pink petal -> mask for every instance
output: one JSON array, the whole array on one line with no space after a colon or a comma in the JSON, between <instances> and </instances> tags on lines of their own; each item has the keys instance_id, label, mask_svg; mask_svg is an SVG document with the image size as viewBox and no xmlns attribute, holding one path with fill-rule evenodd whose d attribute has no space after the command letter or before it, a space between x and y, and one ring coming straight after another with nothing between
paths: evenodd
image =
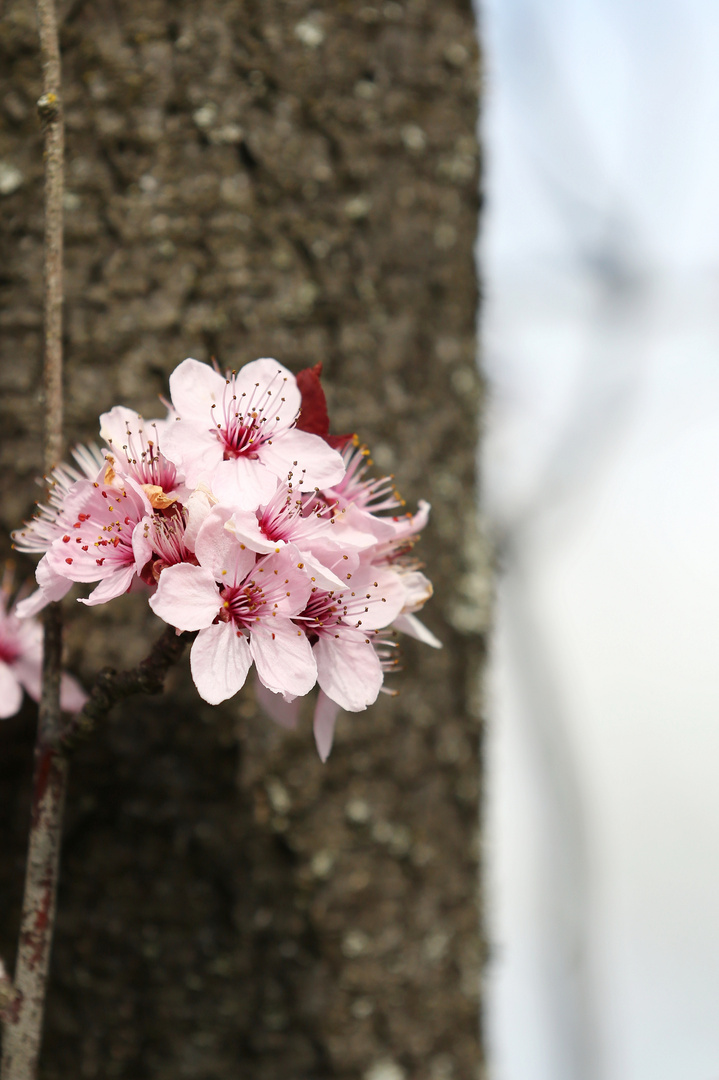
<instances>
[{"instance_id":1,"label":"pink petal","mask_svg":"<svg viewBox=\"0 0 719 1080\"><path fill-rule=\"evenodd\" d=\"M24 619L33 617L45 608L52 601L42 588L36 590L27 597L16 604L15 611L18 618ZM73 583L69 581L62 582L66 587L65 591L69 591Z\"/></svg>"},{"instance_id":2,"label":"pink petal","mask_svg":"<svg viewBox=\"0 0 719 1080\"><path fill-rule=\"evenodd\" d=\"M323 691L340 706L349 711L361 711L376 700L383 682L383 674L379 660L371 644L334 638L321 637L313 648L317 665L318 681Z\"/></svg>"},{"instance_id":3,"label":"pink petal","mask_svg":"<svg viewBox=\"0 0 719 1080\"><path fill-rule=\"evenodd\" d=\"M123 406L116 406L111 411L104 413L100 416L100 437L114 449L120 452L128 441L127 429L128 425L132 434L136 435L144 426L145 422L140 414Z\"/></svg>"},{"instance_id":4,"label":"pink petal","mask_svg":"<svg viewBox=\"0 0 719 1080\"><path fill-rule=\"evenodd\" d=\"M289 701L281 695L272 692L256 677L255 684L255 694L257 703L265 714L278 725L289 730L296 728L299 718L299 699L293 698Z\"/></svg>"},{"instance_id":5,"label":"pink petal","mask_svg":"<svg viewBox=\"0 0 719 1080\"><path fill-rule=\"evenodd\" d=\"M348 582L347 574L355 574L360 564L360 555L351 549L345 549L335 541L327 541L323 537L316 541L313 541L311 547L313 556L320 562L323 567L341 581L343 588ZM330 587L336 589L336 584Z\"/></svg>"},{"instance_id":6,"label":"pink petal","mask_svg":"<svg viewBox=\"0 0 719 1080\"><path fill-rule=\"evenodd\" d=\"M212 424L211 405L220 401L226 385L226 380L211 367L192 358L188 358L176 368L170 377L169 381L172 404L180 419L191 422L203 428L211 428Z\"/></svg>"},{"instance_id":7,"label":"pink petal","mask_svg":"<svg viewBox=\"0 0 719 1080\"><path fill-rule=\"evenodd\" d=\"M405 601L405 592L399 575L394 571L374 566L361 566L358 570L344 586L346 600L349 590L363 599L365 610L361 615L362 629L378 630L385 627L394 621L401 612Z\"/></svg>"},{"instance_id":8,"label":"pink petal","mask_svg":"<svg viewBox=\"0 0 719 1080\"><path fill-rule=\"evenodd\" d=\"M184 542L187 548L194 552L196 539L200 528L204 522L213 506L215 501L208 490L197 488L184 502L188 517L184 535Z\"/></svg>"},{"instance_id":9,"label":"pink petal","mask_svg":"<svg viewBox=\"0 0 719 1080\"><path fill-rule=\"evenodd\" d=\"M310 491L316 487L327 488L340 481L345 474L345 464L340 454L334 450L320 437L297 429L292 429L263 444L257 451L261 460L279 479L286 480L292 473L292 483L295 490Z\"/></svg>"},{"instance_id":10,"label":"pink petal","mask_svg":"<svg viewBox=\"0 0 719 1080\"><path fill-rule=\"evenodd\" d=\"M285 544L279 553L266 556L260 559L252 576L263 587L266 601L276 613L277 617L291 618L299 614L305 607L309 599L313 585L311 578L305 569L299 567L303 562L302 555L294 544Z\"/></svg>"},{"instance_id":11,"label":"pink petal","mask_svg":"<svg viewBox=\"0 0 719 1080\"><path fill-rule=\"evenodd\" d=\"M41 687L42 647L33 654L25 654L18 657L12 664L12 674L33 700L40 701Z\"/></svg>"},{"instance_id":12,"label":"pink petal","mask_svg":"<svg viewBox=\"0 0 719 1080\"><path fill-rule=\"evenodd\" d=\"M249 548L258 553L267 554L275 551L284 545L284 540L274 541L269 539L261 530L257 515L254 511L236 510L224 527Z\"/></svg>"},{"instance_id":13,"label":"pink petal","mask_svg":"<svg viewBox=\"0 0 719 1080\"><path fill-rule=\"evenodd\" d=\"M396 629L434 648L443 648L442 642L412 614L402 614L395 619L392 625Z\"/></svg>"},{"instance_id":14,"label":"pink petal","mask_svg":"<svg viewBox=\"0 0 719 1080\"><path fill-rule=\"evenodd\" d=\"M420 610L433 594L433 589L431 581L419 571L410 571L401 573L401 582L405 590L405 603L403 609L404 614L410 614Z\"/></svg>"},{"instance_id":15,"label":"pink petal","mask_svg":"<svg viewBox=\"0 0 719 1080\"><path fill-rule=\"evenodd\" d=\"M65 596L72 586L73 582L53 571L48 564L44 555L36 570L36 577L40 588L16 604L15 613L19 619L27 619L37 614L46 607L49 603L61 600Z\"/></svg>"},{"instance_id":16,"label":"pink petal","mask_svg":"<svg viewBox=\"0 0 719 1080\"><path fill-rule=\"evenodd\" d=\"M139 574L152 557L153 553L153 549L148 537L153 521L153 516L149 515L139 521L137 527L133 530L132 539L132 547L135 563L135 571Z\"/></svg>"},{"instance_id":17,"label":"pink petal","mask_svg":"<svg viewBox=\"0 0 719 1080\"><path fill-rule=\"evenodd\" d=\"M17 644L22 657L35 665L39 672L42 662L43 640L43 630L40 622L33 621L19 621L15 626Z\"/></svg>"},{"instance_id":18,"label":"pink petal","mask_svg":"<svg viewBox=\"0 0 719 1080\"><path fill-rule=\"evenodd\" d=\"M242 544L225 526L233 511L223 506L215 506L208 515L199 530L195 544L195 553L202 567L213 575L215 581L230 585L238 584L244 580L255 565L255 553Z\"/></svg>"},{"instance_id":19,"label":"pink petal","mask_svg":"<svg viewBox=\"0 0 719 1080\"><path fill-rule=\"evenodd\" d=\"M4 661L0 661L0 719L8 718L18 712L22 703L22 689L11 669Z\"/></svg>"},{"instance_id":20,"label":"pink petal","mask_svg":"<svg viewBox=\"0 0 719 1080\"><path fill-rule=\"evenodd\" d=\"M335 725L339 710L339 706L320 689L315 709L313 725L315 741L320 758L323 763L327 760L333 744Z\"/></svg>"},{"instance_id":21,"label":"pink petal","mask_svg":"<svg viewBox=\"0 0 719 1080\"><path fill-rule=\"evenodd\" d=\"M208 627L219 613L221 606L220 596L212 572L202 567L184 563L166 567L162 572L159 579L157 590L148 600L153 611L168 624L182 631L192 631Z\"/></svg>"},{"instance_id":22,"label":"pink petal","mask_svg":"<svg viewBox=\"0 0 719 1080\"><path fill-rule=\"evenodd\" d=\"M380 541L392 540L396 534L396 529L392 518L384 518L367 512L354 504L347 504L336 513L337 541L361 550L371 546Z\"/></svg>"},{"instance_id":23,"label":"pink petal","mask_svg":"<svg viewBox=\"0 0 719 1080\"><path fill-rule=\"evenodd\" d=\"M36 569L36 579L38 584L51 601L61 600L69 590L71 583L64 576L57 573L50 566L46 556L43 556Z\"/></svg>"},{"instance_id":24,"label":"pink petal","mask_svg":"<svg viewBox=\"0 0 719 1080\"><path fill-rule=\"evenodd\" d=\"M208 423L203 427L196 426L190 421L176 419L169 427L162 443L162 451L165 456L183 471L188 485L194 487L204 478L209 478L213 471L222 460L223 448Z\"/></svg>"},{"instance_id":25,"label":"pink petal","mask_svg":"<svg viewBox=\"0 0 719 1080\"><path fill-rule=\"evenodd\" d=\"M413 515L400 515L399 517L390 519L394 525L394 540L412 536L422 531L426 526L428 521L431 508L430 503L420 499L418 512Z\"/></svg>"},{"instance_id":26,"label":"pink petal","mask_svg":"<svg viewBox=\"0 0 719 1080\"><path fill-rule=\"evenodd\" d=\"M200 696L210 704L217 704L235 695L243 686L252 661L250 650L245 637L234 630L233 623L219 623L202 630L193 644L190 656L191 673Z\"/></svg>"},{"instance_id":27,"label":"pink petal","mask_svg":"<svg viewBox=\"0 0 719 1080\"><path fill-rule=\"evenodd\" d=\"M379 629L389 625L401 613L405 599L405 593L400 576L391 570L376 571L377 576L373 579L378 583L377 593L380 597L378 615L370 621L364 624L374 629ZM378 604L375 597L374 602Z\"/></svg>"},{"instance_id":28,"label":"pink petal","mask_svg":"<svg viewBox=\"0 0 719 1080\"><path fill-rule=\"evenodd\" d=\"M235 509L253 511L270 500L276 491L277 478L273 471L265 466L261 460L254 458L240 457L233 460L221 461L214 471L212 482L213 492L221 502Z\"/></svg>"},{"instance_id":29,"label":"pink petal","mask_svg":"<svg viewBox=\"0 0 719 1080\"><path fill-rule=\"evenodd\" d=\"M304 632L289 620L277 618L258 623L252 628L250 636L250 650L256 665L259 678L266 687L275 693L285 693L300 697L308 693L316 683L317 669L312 648Z\"/></svg>"},{"instance_id":30,"label":"pink petal","mask_svg":"<svg viewBox=\"0 0 719 1080\"><path fill-rule=\"evenodd\" d=\"M346 586L346 582L311 554L303 550L301 554L305 569L310 576L313 585L315 584L320 588L327 591L342 589ZM351 562L342 560L336 568L345 571Z\"/></svg>"},{"instance_id":31,"label":"pink petal","mask_svg":"<svg viewBox=\"0 0 719 1080\"><path fill-rule=\"evenodd\" d=\"M133 563L129 566L118 569L103 579L100 583L90 594L88 598L79 600L79 602L87 606L97 606L125 593L129 589L135 575L135 567Z\"/></svg>"},{"instance_id":32,"label":"pink petal","mask_svg":"<svg viewBox=\"0 0 719 1080\"><path fill-rule=\"evenodd\" d=\"M69 712L78 712L84 705L87 700L88 696L77 681L71 675L64 673L61 678L60 693L60 698L61 710Z\"/></svg>"},{"instance_id":33,"label":"pink petal","mask_svg":"<svg viewBox=\"0 0 719 1080\"><path fill-rule=\"evenodd\" d=\"M279 416L281 421L289 426L295 421L301 405L301 395L294 376L288 369L272 358L261 358L245 365L236 373L235 388L238 398L244 393L250 398L254 394L255 400L264 403L267 399L267 389L272 390L273 416Z\"/></svg>"}]
</instances>

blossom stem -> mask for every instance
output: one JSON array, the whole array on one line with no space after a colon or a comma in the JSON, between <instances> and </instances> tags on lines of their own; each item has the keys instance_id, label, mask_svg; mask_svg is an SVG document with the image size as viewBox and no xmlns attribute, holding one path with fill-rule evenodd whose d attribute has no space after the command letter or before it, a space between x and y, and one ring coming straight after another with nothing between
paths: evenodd
<instances>
[{"instance_id":1,"label":"blossom stem","mask_svg":"<svg viewBox=\"0 0 719 1080\"><path fill-rule=\"evenodd\" d=\"M59 463L63 452L62 321L63 297L63 209L64 187L64 125L61 96L61 71L57 17L55 0L36 0L43 78L43 92L38 102L38 111L43 125L45 168L44 326L45 470L48 475Z\"/></svg>"},{"instance_id":2,"label":"blossom stem","mask_svg":"<svg viewBox=\"0 0 719 1080\"><path fill-rule=\"evenodd\" d=\"M51 944L55 918L56 891L62 824L67 775L67 758L59 749L44 745L39 738L36 746L32 814L21 926L14 984L19 1001L14 1010L5 1014L3 1033L2 1080L34 1080L37 1074Z\"/></svg>"},{"instance_id":3,"label":"blossom stem","mask_svg":"<svg viewBox=\"0 0 719 1080\"><path fill-rule=\"evenodd\" d=\"M71 749L84 737L91 732L97 723L106 717L113 705L136 693L155 694L164 690L164 679L169 669L180 657L187 643L195 637L194 633L177 634L173 627L168 626L152 648L148 656L135 668L118 672L108 667L99 673L84 708L73 717L59 734L58 745L65 750Z\"/></svg>"},{"instance_id":4,"label":"blossom stem","mask_svg":"<svg viewBox=\"0 0 719 1080\"><path fill-rule=\"evenodd\" d=\"M35 752L31 822L21 924L14 982L14 1008L4 1011L1 1080L34 1080L37 1074L51 946L54 927L59 858L68 764L57 738L61 725L60 692L62 641L62 622L59 604L48 607L45 617L42 689ZM55 0L36 0L44 90L37 105L43 127L45 167L44 324L44 468L48 476L61 460L63 441L62 344L63 268L64 125L62 112L60 50Z\"/></svg>"}]
</instances>

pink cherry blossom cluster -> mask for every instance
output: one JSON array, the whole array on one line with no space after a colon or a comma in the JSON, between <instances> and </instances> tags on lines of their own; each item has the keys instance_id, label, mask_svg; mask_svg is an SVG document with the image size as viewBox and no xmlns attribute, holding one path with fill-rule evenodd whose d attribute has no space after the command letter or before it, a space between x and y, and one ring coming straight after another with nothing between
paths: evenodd
<instances>
[{"instance_id":1,"label":"pink cherry blossom cluster","mask_svg":"<svg viewBox=\"0 0 719 1080\"><path fill-rule=\"evenodd\" d=\"M375 701L393 661L396 629L436 647L440 644L414 615L431 595L431 585L411 556L412 546L428 518L429 506L422 501L416 514L406 514L390 479L368 477L367 452L354 436L331 436L319 365L296 376L273 359L260 359L228 374L189 358L172 373L167 418L149 421L120 405L99 418L103 448L77 447L73 466L63 465L54 470L48 504L13 539L17 549L43 554L37 569L38 590L18 605L18 615L27 617L66 594L74 583L98 583L82 603L93 607L137 587L151 589L149 604L155 613L179 632L196 632L190 655L192 677L202 698L215 705L238 693L254 663L264 707L281 723L292 725L298 701L319 684L313 729L321 759L329 755L338 708L359 712Z\"/></svg>"}]
</instances>

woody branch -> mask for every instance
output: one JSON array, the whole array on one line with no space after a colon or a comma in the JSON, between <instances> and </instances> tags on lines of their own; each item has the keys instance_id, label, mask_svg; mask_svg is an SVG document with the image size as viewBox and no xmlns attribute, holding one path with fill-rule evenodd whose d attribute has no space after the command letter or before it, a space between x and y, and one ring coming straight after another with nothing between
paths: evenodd
<instances>
[{"instance_id":1,"label":"woody branch","mask_svg":"<svg viewBox=\"0 0 719 1080\"><path fill-rule=\"evenodd\" d=\"M62 643L62 623L59 605L53 604L46 610L44 634L43 679L35 753L31 823L22 914L14 984L5 979L1 990L6 1006L3 1012L2 1080L32 1080L36 1076L41 1040L47 979L54 924L60 843L67 777L67 759L56 741L61 722L60 687ZM54 0L36 0L44 90L37 105L43 127L45 167L44 320L44 467L47 475L58 464L62 451L63 411L62 384L63 225L64 159L64 131L61 95L61 71L57 17Z\"/></svg>"}]
</instances>

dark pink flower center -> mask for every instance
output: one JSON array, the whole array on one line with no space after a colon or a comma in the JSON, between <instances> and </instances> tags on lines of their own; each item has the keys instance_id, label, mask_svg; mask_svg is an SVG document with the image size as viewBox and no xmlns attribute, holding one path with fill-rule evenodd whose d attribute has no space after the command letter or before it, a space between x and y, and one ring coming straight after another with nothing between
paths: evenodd
<instances>
[{"instance_id":1,"label":"dark pink flower center","mask_svg":"<svg viewBox=\"0 0 719 1080\"><path fill-rule=\"evenodd\" d=\"M21 651L16 642L0 634L0 661L10 665L20 656Z\"/></svg>"},{"instance_id":2,"label":"dark pink flower center","mask_svg":"<svg viewBox=\"0 0 719 1080\"><path fill-rule=\"evenodd\" d=\"M159 438L155 424L154 439L146 439L143 428L134 436L128 424L126 431L127 443L123 445L122 449L126 457L130 473L135 480L142 485L146 484L162 488L164 492L173 491L177 482L177 471L175 465L162 454L159 448Z\"/></svg>"},{"instance_id":3,"label":"dark pink flower center","mask_svg":"<svg viewBox=\"0 0 719 1080\"><path fill-rule=\"evenodd\" d=\"M262 589L253 582L236 586L223 586L220 593L222 604L218 617L219 622L231 622L241 630L248 629L261 618L260 611L265 607L266 599Z\"/></svg>"},{"instance_id":4,"label":"dark pink flower center","mask_svg":"<svg viewBox=\"0 0 719 1080\"><path fill-rule=\"evenodd\" d=\"M146 521L144 527L144 538L149 541L153 552L151 559L141 571L141 576L147 584L155 584L159 579L160 573L168 566L184 562L198 566L198 560L185 544L184 537L187 521L187 512L176 504L164 516L154 515L151 521Z\"/></svg>"},{"instance_id":5,"label":"dark pink flower center","mask_svg":"<svg viewBox=\"0 0 719 1080\"><path fill-rule=\"evenodd\" d=\"M259 526L264 536L273 541L281 540L299 542L304 539L313 539L321 532L326 531L332 523L330 518L323 519L321 515L328 510L331 514L335 507L328 507L325 503L318 500L315 494L305 497L300 494L295 494L291 485L280 487L265 508L259 518Z\"/></svg>"},{"instance_id":6,"label":"dark pink flower center","mask_svg":"<svg viewBox=\"0 0 719 1080\"><path fill-rule=\"evenodd\" d=\"M318 589L313 592L305 609L298 618L302 620L305 631L310 637L319 636L345 637L354 640L363 639L369 643L368 634L372 636L375 632L371 630L365 632L362 616L369 610L365 600L370 599L370 593L363 591L359 593L349 589L339 592L326 592Z\"/></svg>"},{"instance_id":7,"label":"dark pink flower center","mask_svg":"<svg viewBox=\"0 0 719 1080\"><path fill-rule=\"evenodd\" d=\"M345 477L333 488L334 493L346 501L375 514L383 510L392 510L406 504L395 487L392 476L377 478L364 478L371 463L369 448L353 444L342 453L346 467Z\"/></svg>"},{"instance_id":8,"label":"dark pink flower center","mask_svg":"<svg viewBox=\"0 0 719 1080\"><path fill-rule=\"evenodd\" d=\"M237 394L236 376L234 372L227 378L221 402L211 405L213 429L223 448L223 460L233 460L241 457L256 458L258 449L265 443L271 442L273 436L288 426L276 413L278 403L284 402L285 398L280 396L285 378L280 371L269 384L263 385L257 382L250 393L243 391Z\"/></svg>"}]
</instances>

